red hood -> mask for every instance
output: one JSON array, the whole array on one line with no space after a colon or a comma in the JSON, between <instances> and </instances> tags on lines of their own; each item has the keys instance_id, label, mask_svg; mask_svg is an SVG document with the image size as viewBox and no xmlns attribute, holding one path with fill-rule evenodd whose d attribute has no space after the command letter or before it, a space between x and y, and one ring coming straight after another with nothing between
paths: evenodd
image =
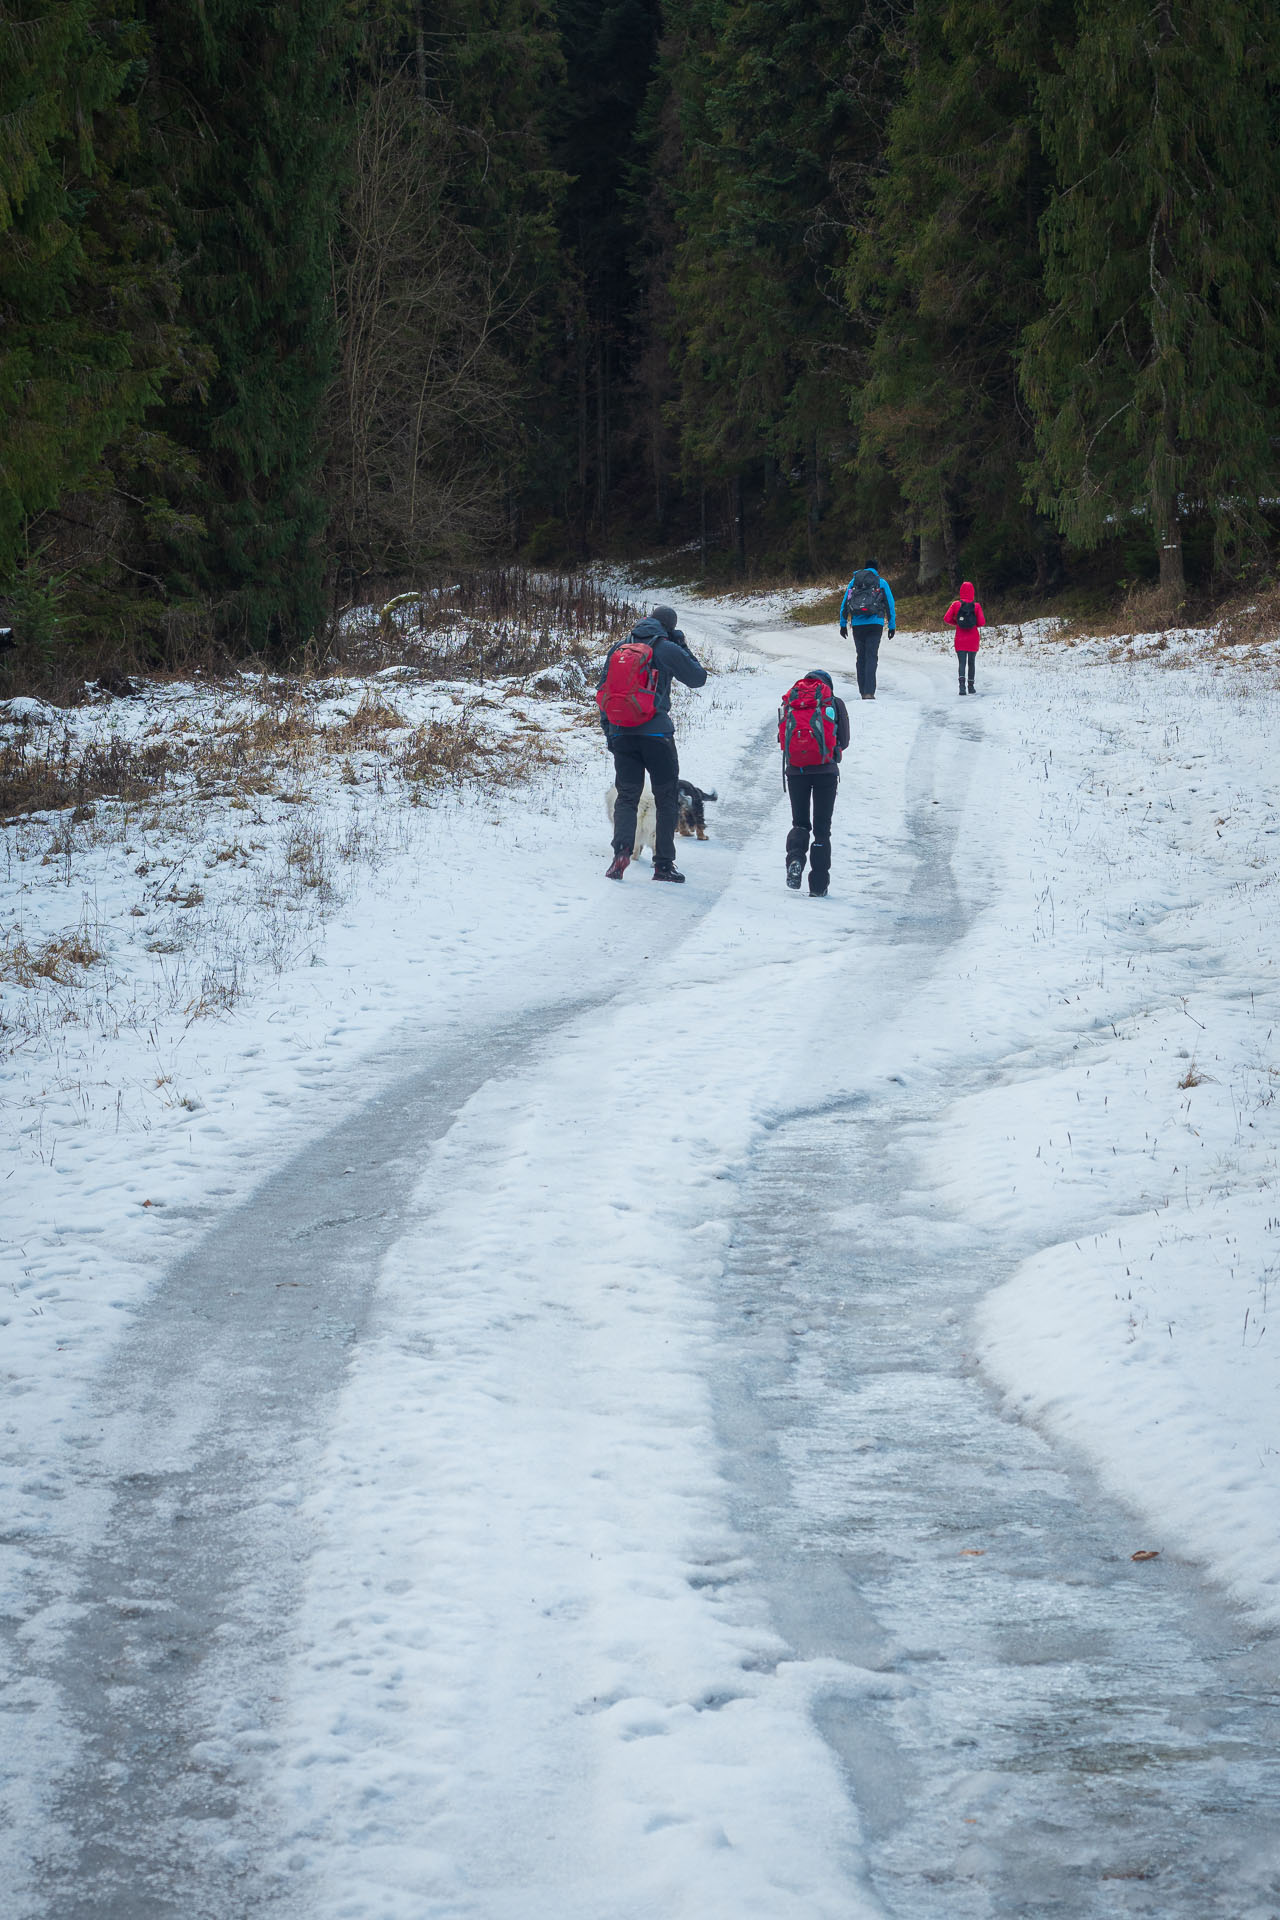
<instances>
[{"instance_id":1,"label":"red hood","mask_svg":"<svg viewBox=\"0 0 1280 1920\"><path fill-rule=\"evenodd\" d=\"M962 583L960 590L960 598L965 601L973 601L975 597L975 590L973 584L967 581Z\"/></svg>"}]
</instances>

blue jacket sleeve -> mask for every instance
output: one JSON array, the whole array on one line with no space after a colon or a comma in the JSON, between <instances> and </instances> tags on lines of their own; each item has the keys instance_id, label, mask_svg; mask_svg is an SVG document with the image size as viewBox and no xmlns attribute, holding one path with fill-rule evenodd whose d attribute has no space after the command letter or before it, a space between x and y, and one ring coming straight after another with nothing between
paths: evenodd
<instances>
[{"instance_id":1,"label":"blue jacket sleeve","mask_svg":"<svg viewBox=\"0 0 1280 1920\"><path fill-rule=\"evenodd\" d=\"M888 628L891 633L896 630L896 613L893 595L888 582L880 575L883 590L886 598L888 609Z\"/></svg>"},{"instance_id":2,"label":"blue jacket sleeve","mask_svg":"<svg viewBox=\"0 0 1280 1920\"><path fill-rule=\"evenodd\" d=\"M686 645L671 639L658 641L654 651L659 666L684 684L695 689L704 686L708 677L706 668L698 662Z\"/></svg>"}]
</instances>

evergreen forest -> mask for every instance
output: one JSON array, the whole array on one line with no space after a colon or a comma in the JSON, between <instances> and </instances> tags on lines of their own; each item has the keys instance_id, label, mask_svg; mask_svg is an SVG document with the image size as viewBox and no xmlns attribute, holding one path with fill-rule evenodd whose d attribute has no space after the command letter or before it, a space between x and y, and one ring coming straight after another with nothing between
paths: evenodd
<instances>
[{"instance_id":1,"label":"evergreen forest","mask_svg":"<svg viewBox=\"0 0 1280 1920\"><path fill-rule=\"evenodd\" d=\"M905 587L979 578L986 593L1048 597L1069 586L1152 587L1171 607L1267 578L1280 550L1280 11L1271 0L478 0L0 0L0 620L21 658L173 665L208 652L294 657L348 604L462 567L517 561L542 567L684 549L705 578L822 578L874 555Z\"/></svg>"}]
</instances>

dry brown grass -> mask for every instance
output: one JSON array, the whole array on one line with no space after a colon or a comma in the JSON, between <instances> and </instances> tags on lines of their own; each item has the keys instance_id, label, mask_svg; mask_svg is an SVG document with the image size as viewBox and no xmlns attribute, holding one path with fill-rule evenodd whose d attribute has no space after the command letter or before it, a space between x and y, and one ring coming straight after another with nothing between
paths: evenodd
<instances>
[{"instance_id":1,"label":"dry brown grass","mask_svg":"<svg viewBox=\"0 0 1280 1920\"><path fill-rule=\"evenodd\" d=\"M553 742L539 729L523 730L519 738L487 735L476 713L468 711L456 718L435 718L414 730L391 758L391 769L408 783L416 799L423 799L431 790L448 785L476 784L483 791L514 783L533 767L555 763L560 756Z\"/></svg>"},{"instance_id":2,"label":"dry brown grass","mask_svg":"<svg viewBox=\"0 0 1280 1920\"><path fill-rule=\"evenodd\" d=\"M1262 645L1280 640L1280 587L1272 587L1256 595L1245 603L1232 606L1225 612L1218 629L1217 642L1223 646Z\"/></svg>"},{"instance_id":3,"label":"dry brown grass","mask_svg":"<svg viewBox=\"0 0 1280 1920\"><path fill-rule=\"evenodd\" d=\"M1213 1082L1213 1076L1203 1072L1193 1060L1182 1077L1177 1082L1177 1086L1183 1090L1189 1090L1203 1084Z\"/></svg>"},{"instance_id":4,"label":"dry brown grass","mask_svg":"<svg viewBox=\"0 0 1280 1920\"><path fill-rule=\"evenodd\" d=\"M0 743L0 818L7 820L37 812L87 809L95 800L109 797L133 802L149 799L164 788L172 776L189 764L190 752L169 740L140 745L118 739L81 746L66 733L37 745L31 737L17 737Z\"/></svg>"},{"instance_id":5,"label":"dry brown grass","mask_svg":"<svg viewBox=\"0 0 1280 1920\"><path fill-rule=\"evenodd\" d=\"M62 985L72 983L78 970L86 969L102 959L102 954L92 943L84 929L48 940L34 949L20 939L0 948L0 977L27 988L44 982Z\"/></svg>"},{"instance_id":6,"label":"dry brown grass","mask_svg":"<svg viewBox=\"0 0 1280 1920\"><path fill-rule=\"evenodd\" d=\"M378 693L366 691L354 712L336 728L327 730L326 744L346 754L349 750L378 746L388 732L405 728L411 724L402 712L385 702Z\"/></svg>"},{"instance_id":7,"label":"dry brown grass","mask_svg":"<svg viewBox=\"0 0 1280 1920\"><path fill-rule=\"evenodd\" d=\"M612 639L623 636L642 614L640 608L617 597L589 575L543 575L516 568L495 568L453 577L448 583L394 590L392 583L354 610L364 617L345 621L330 639L325 661L343 671L364 672L405 664L428 676L481 681L499 677L528 677L573 657L585 662L600 657Z\"/></svg>"}]
</instances>

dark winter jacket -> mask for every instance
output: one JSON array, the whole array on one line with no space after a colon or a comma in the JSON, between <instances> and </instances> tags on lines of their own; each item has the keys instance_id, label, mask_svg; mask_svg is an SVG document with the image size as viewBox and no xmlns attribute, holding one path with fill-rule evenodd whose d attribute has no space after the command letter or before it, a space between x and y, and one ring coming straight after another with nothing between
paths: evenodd
<instances>
[{"instance_id":1,"label":"dark winter jacket","mask_svg":"<svg viewBox=\"0 0 1280 1920\"><path fill-rule=\"evenodd\" d=\"M839 625L843 635L850 625L860 627L883 626L882 616L857 614L846 617L846 606L853 587L852 578L841 599L839 614ZM893 596L887 580L873 568L858 570L874 572L885 597L888 629L891 638L896 630L896 611Z\"/></svg>"},{"instance_id":2,"label":"dark winter jacket","mask_svg":"<svg viewBox=\"0 0 1280 1920\"><path fill-rule=\"evenodd\" d=\"M838 696L833 696L836 712L837 734L837 745L835 757L837 763L841 760L843 752L850 744L850 724L847 706Z\"/></svg>"},{"instance_id":3,"label":"dark winter jacket","mask_svg":"<svg viewBox=\"0 0 1280 1920\"><path fill-rule=\"evenodd\" d=\"M954 643L955 650L962 652L977 652L980 644L980 629L986 624L981 604L976 602L973 584L966 581L961 586L959 598L953 602L944 615L944 623L956 628ZM958 616L962 602L973 602L977 625L962 629L958 624Z\"/></svg>"},{"instance_id":4,"label":"dark winter jacket","mask_svg":"<svg viewBox=\"0 0 1280 1920\"><path fill-rule=\"evenodd\" d=\"M626 639L646 642L651 646L658 671L658 683L655 694L655 712L652 719L635 727L623 728L614 726L601 711L601 725L611 746L616 738L654 736L671 738L674 733L671 711L671 684L673 678L692 688L701 688L707 681L707 671L690 652L679 628L669 632L656 618L648 618L638 623ZM609 651L597 681L597 689L603 685L613 648Z\"/></svg>"}]
</instances>

